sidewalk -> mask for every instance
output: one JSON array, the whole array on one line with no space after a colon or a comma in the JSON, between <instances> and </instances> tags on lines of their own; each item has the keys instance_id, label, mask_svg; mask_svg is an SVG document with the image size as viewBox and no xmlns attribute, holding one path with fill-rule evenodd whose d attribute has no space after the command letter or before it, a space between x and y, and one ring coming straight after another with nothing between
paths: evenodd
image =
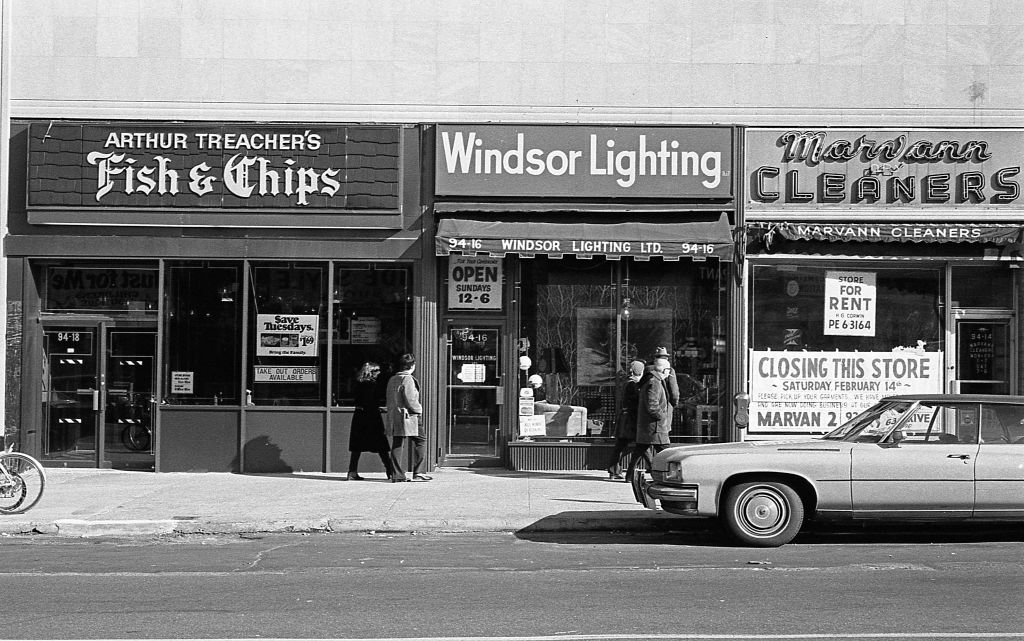
<instances>
[{"instance_id":1,"label":"sidewalk","mask_svg":"<svg viewBox=\"0 0 1024 641\"><path fill-rule=\"evenodd\" d=\"M344 475L311 473L258 475L215 473L156 473L47 468L47 486L40 502L26 514L0 515L0 535L35 534L67 536L130 536L182 533L319 532L415 532L594 531L668 529L681 518L645 509L634 501L629 483L609 480L604 471L520 472L489 468L440 468L431 473L431 482L392 484L380 473L365 474L366 481L346 481Z\"/></svg>"}]
</instances>

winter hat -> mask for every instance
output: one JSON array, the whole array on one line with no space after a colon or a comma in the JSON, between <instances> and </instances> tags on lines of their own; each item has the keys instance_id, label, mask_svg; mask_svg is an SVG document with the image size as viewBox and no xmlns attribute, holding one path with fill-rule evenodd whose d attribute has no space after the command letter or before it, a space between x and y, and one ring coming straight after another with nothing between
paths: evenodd
<instances>
[{"instance_id":1,"label":"winter hat","mask_svg":"<svg viewBox=\"0 0 1024 641\"><path fill-rule=\"evenodd\" d=\"M644 373L644 369L645 365L642 361L635 360L630 363L630 375L637 377L641 377Z\"/></svg>"},{"instance_id":2,"label":"winter hat","mask_svg":"<svg viewBox=\"0 0 1024 641\"><path fill-rule=\"evenodd\" d=\"M543 378L539 375L535 374L528 377L528 383L536 387L539 387L543 385Z\"/></svg>"}]
</instances>

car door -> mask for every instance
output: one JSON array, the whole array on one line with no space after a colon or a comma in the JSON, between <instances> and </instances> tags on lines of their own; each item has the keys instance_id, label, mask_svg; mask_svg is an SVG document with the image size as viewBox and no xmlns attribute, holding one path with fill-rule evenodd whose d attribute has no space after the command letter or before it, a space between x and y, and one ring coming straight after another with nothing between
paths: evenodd
<instances>
[{"instance_id":1,"label":"car door","mask_svg":"<svg viewBox=\"0 0 1024 641\"><path fill-rule=\"evenodd\" d=\"M976 462L976 499L975 516L983 518L1010 517L1024 517L1024 406L1006 404L984 408L981 441Z\"/></svg>"},{"instance_id":2,"label":"car door","mask_svg":"<svg viewBox=\"0 0 1024 641\"><path fill-rule=\"evenodd\" d=\"M925 427L919 431L900 431L904 438L880 443L857 443L852 447L851 474L853 509L855 518L887 517L892 518L970 517L974 511L975 471L978 449L978 424L979 406L975 404L944 404L921 408L908 421Z\"/></svg>"}]
</instances>

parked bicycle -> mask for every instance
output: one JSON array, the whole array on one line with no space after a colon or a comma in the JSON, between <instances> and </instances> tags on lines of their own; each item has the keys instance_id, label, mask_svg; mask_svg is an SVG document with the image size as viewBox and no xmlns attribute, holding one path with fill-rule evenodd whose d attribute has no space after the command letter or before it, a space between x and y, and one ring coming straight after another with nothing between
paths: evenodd
<instances>
[{"instance_id":1,"label":"parked bicycle","mask_svg":"<svg viewBox=\"0 0 1024 641\"><path fill-rule=\"evenodd\" d=\"M12 445L0 453L0 514L14 514L24 512L36 505L43 493L45 485L45 475L42 465L34 458L26 454L12 451Z\"/></svg>"}]
</instances>

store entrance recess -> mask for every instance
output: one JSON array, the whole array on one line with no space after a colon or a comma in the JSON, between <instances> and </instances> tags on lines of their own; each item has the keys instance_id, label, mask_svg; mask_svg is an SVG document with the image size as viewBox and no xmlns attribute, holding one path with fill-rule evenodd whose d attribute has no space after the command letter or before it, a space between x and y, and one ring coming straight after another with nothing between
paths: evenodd
<instances>
[{"instance_id":1,"label":"store entrance recess","mask_svg":"<svg viewBox=\"0 0 1024 641\"><path fill-rule=\"evenodd\" d=\"M502 330L499 326L459 325L450 324L446 332L448 372L447 382L448 400L446 455L450 457L467 457L479 459L494 459L493 463L497 466L500 449L500 414L502 399L502 388L500 363Z\"/></svg>"},{"instance_id":2,"label":"store entrance recess","mask_svg":"<svg viewBox=\"0 0 1024 641\"><path fill-rule=\"evenodd\" d=\"M42 460L49 465L96 467L111 467L119 469L154 470L153 418L156 330L150 327L122 327L102 322L87 325L57 325L44 327Z\"/></svg>"},{"instance_id":3,"label":"store entrance recess","mask_svg":"<svg viewBox=\"0 0 1024 641\"><path fill-rule=\"evenodd\" d=\"M1011 319L1007 316L983 318L957 318L956 323L956 360L952 392L957 393L996 394L1009 394L1011 390L1012 355L1011 346Z\"/></svg>"}]
</instances>

